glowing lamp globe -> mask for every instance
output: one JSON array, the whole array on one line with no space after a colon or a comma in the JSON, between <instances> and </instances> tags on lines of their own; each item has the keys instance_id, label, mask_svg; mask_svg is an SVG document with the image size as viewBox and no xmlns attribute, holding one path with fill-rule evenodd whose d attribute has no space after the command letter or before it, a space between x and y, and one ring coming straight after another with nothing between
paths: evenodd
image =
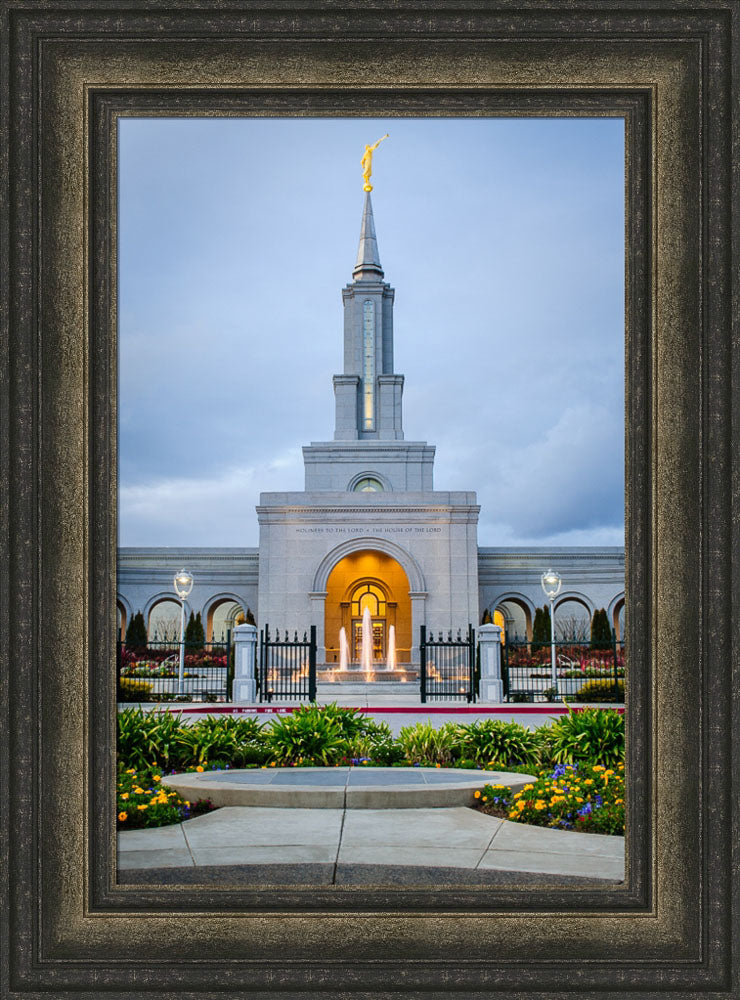
<instances>
[{"instance_id":1,"label":"glowing lamp globe","mask_svg":"<svg viewBox=\"0 0 740 1000\"><path fill-rule=\"evenodd\" d=\"M559 574L550 569L542 575L541 582L544 592L549 599L553 599L560 591L562 584L562 580Z\"/></svg>"},{"instance_id":2,"label":"glowing lamp globe","mask_svg":"<svg viewBox=\"0 0 740 1000\"><path fill-rule=\"evenodd\" d=\"M190 594L193 586L193 576L187 570L183 569L174 576L174 586L178 597L182 600Z\"/></svg>"}]
</instances>

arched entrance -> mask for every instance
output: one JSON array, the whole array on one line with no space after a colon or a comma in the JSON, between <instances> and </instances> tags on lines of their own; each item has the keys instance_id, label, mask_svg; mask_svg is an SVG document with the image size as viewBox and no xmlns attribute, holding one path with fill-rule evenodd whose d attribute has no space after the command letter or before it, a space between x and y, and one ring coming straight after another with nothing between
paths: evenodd
<instances>
[{"instance_id":1,"label":"arched entrance","mask_svg":"<svg viewBox=\"0 0 740 1000\"><path fill-rule=\"evenodd\" d=\"M384 663L387 656L390 628L394 627L397 663L411 662L412 632L412 620L409 582L403 567L391 556L381 551L359 550L346 555L332 569L327 579L325 607L325 629L326 659L328 663L336 663L339 658L339 636L341 628L345 628L352 661L359 662L361 639L361 625L365 608L370 612L373 630L373 657L375 662Z\"/></svg>"},{"instance_id":2,"label":"arched entrance","mask_svg":"<svg viewBox=\"0 0 740 1000\"><path fill-rule=\"evenodd\" d=\"M237 625L246 623L249 611L235 595L229 594L223 594L212 598L205 615L205 633L207 642L218 643L224 642L229 631Z\"/></svg>"},{"instance_id":3,"label":"arched entrance","mask_svg":"<svg viewBox=\"0 0 740 1000\"><path fill-rule=\"evenodd\" d=\"M180 633L182 605L168 596L164 596L155 599L148 608L148 615L147 634L150 642L178 642L180 638ZM186 603L186 622L189 612L189 607Z\"/></svg>"}]
</instances>

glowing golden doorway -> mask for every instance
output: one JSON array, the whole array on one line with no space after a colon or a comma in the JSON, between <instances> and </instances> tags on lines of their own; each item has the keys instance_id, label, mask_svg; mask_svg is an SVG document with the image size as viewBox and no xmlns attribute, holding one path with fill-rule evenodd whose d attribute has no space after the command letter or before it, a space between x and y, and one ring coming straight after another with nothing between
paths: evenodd
<instances>
[{"instance_id":1,"label":"glowing golden doorway","mask_svg":"<svg viewBox=\"0 0 740 1000\"><path fill-rule=\"evenodd\" d=\"M397 663L410 663L412 622L408 579L404 570L396 560L384 553L371 550L363 550L350 554L335 565L328 578L325 617L325 635L327 662L333 663L339 660L339 635L341 627L345 628L352 661L358 662L361 642L361 624L365 607L369 609L373 628L373 658L375 662L385 662L390 626L394 626Z\"/></svg>"}]
</instances>

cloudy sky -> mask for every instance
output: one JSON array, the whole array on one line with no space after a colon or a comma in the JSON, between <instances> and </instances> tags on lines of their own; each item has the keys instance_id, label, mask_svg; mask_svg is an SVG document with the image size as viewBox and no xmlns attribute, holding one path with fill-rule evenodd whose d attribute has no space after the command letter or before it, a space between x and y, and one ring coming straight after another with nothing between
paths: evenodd
<instances>
[{"instance_id":1,"label":"cloudy sky","mask_svg":"<svg viewBox=\"0 0 740 1000\"><path fill-rule=\"evenodd\" d=\"M435 489L477 491L480 506L479 545L623 545L624 532L624 134L620 119L122 119L120 122L119 220L119 543L124 546L253 546L259 542L255 508L261 491L303 490L302 444L332 439L334 426L332 375L342 371L342 287L351 280L363 205L360 159L365 145L390 132L373 159L373 203L384 278L395 288L395 372L404 374L405 438L436 444Z\"/></svg>"}]
</instances>

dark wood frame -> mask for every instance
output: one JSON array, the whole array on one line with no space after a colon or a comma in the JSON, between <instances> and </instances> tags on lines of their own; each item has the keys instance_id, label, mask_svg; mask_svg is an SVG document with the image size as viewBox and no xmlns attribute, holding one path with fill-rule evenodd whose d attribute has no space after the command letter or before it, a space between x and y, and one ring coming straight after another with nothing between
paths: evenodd
<instances>
[{"instance_id":1,"label":"dark wood frame","mask_svg":"<svg viewBox=\"0 0 740 1000\"><path fill-rule=\"evenodd\" d=\"M731 0L471 0L432 7L419 0L295 3L200 0L106 0L86 6L77 0L2 0L2 230L0 234L3 339L2 484L10 531L3 534L1 638L5 678L3 707L2 864L10 879L0 912L5 958L0 964L1 996L345 996L548 995L731 997L740 991L737 873L738 813L738 606L738 483L737 338L737 163L739 6ZM346 114L623 114L628 134L627 573L629 654L628 879L624 887L513 889L140 887L115 885L111 772L114 728L115 538L115 119L120 113L318 113Z\"/></svg>"}]
</instances>

